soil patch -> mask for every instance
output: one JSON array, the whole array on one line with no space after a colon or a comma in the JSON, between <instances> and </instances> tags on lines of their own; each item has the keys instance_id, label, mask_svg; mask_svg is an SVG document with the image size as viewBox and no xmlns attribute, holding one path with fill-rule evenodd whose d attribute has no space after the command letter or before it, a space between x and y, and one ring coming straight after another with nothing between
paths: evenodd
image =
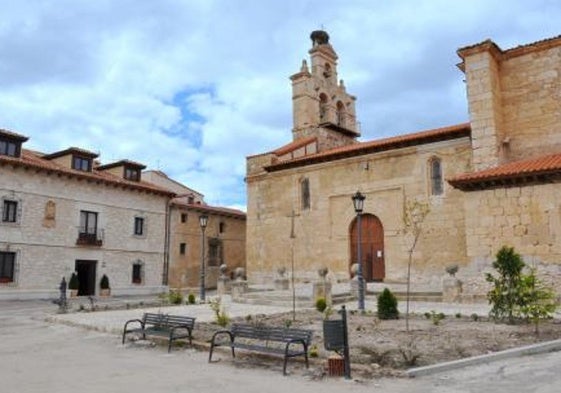
<instances>
[{"instance_id":1,"label":"soil patch","mask_svg":"<svg viewBox=\"0 0 561 393\"><path fill-rule=\"evenodd\" d=\"M435 314L411 315L409 319L409 332L406 331L405 319L393 320L379 320L374 313L361 314L352 312L347 315L351 361L354 377L358 374L361 378L393 377L405 376L403 371L411 367L430 365L522 346L561 338L561 321L555 320L543 321L539 326L539 334L535 334L535 325L524 323L512 325L496 323L486 318L458 315L446 316L438 322ZM308 371L318 377L324 376L328 357L335 354L324 349L323 338L323 315L316 311L296 311L294 322L292 313L284 313L272 315L253 315L242 318L233 318L231 322L258 323L273 326L287 326L311 329L315 332L311 352L317 352L317 366ZM221 328L213 323L201 323L195 328L196 339L200 341L210 341L213 333ZM246 365L254 367L258 364L269 368L273 361L262 360L257 363L252 361ZM339 315L334 315L330 319L338 319ZM274 367L282 363L277 360Z\"/></svg>"}]
</instances>

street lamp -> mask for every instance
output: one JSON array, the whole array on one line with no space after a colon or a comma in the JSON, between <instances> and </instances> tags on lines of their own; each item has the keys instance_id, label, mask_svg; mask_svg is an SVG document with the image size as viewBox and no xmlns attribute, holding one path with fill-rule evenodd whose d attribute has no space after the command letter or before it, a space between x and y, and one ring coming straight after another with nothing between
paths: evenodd
<instances>
[{"instance_id":1,"label":"street lamp","mask_svg":"<svg viewBox=\"0 0 561 393\"><path fill-rule=\"evenodd\" d=\"M352 199L356 215L357 215L357 255L358 263L357 270L358 292L359 290L358 299L358 307L359 311L364 312L365 308L364 299L364 285L362 264L361 247L361 216L363 211L364 201L366 197L358 191L352 196Z\"/></svg>"},{"instance_id":2,"label":"street lamp","mask_svg":"<svg viewBox=\"0 0 561 393\"><path fill-rule=\"evenodd\" d=\"M201 242L201 249L200 272L200 301L204 303L205 301L205 231L208 221L208 216L204 214L199 216L199 223L202 231Z\"/></svg>"}]
</instances>

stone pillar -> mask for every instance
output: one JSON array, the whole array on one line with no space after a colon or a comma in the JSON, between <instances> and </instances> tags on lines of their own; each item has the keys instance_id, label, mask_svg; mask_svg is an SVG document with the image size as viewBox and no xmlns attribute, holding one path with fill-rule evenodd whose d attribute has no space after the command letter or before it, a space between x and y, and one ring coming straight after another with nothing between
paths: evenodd
<instances>
[{"instance_id":1,"label":"stone pillar","mask_svg":"<svg viewBox=\"0 0 561 393\"><path fill-rule=\"evenodd\" d=\"M248 284L245 278L245 272L244 268L239 267L234 270L235 280L231 282L231 295L233 301L238 301L243 299L245 294L248 290Z\"/></svg>"},{"instance_id":2,"label":"stone pillar","mask_svg":"<svg viewBox=\"0 0 561 393\"><path fill-rule=\"evenodd\" d=\"M358 264L354 263L351 267L351 272L353 276L350 282L350 293L353 298L358 299L359 297L359 285L357 273L358 271ZM366 295L367 286L367 284L365 281L364 284L363 289Z\"/></svg>"},{"instance_id":3,"label":"stone pillar","mask_svg":"<svg viewBox=\"0 0 561 393\"><path fill-rule=\"evenodd\" d=\"M445 276L442 281L442 292L443 294L442 301L451 303L454 302L461 302L462 286L462 282L454 276Z\"/></svg>"},{"instance_id":4,"label":"stone pillar","mask_svg":"<svg viewBox=\"0 0 561 393\"><path fill-rule=\"evenodd\" d=\"M313 298L314 306L319 298L324 298L328 306L332 306L332 284L326 280L326 276L328 272L328 268L322 268L317 271L320 277L319 281L315 282L313 285Z\"/></svg>"},{"instance_id":5,"label":"stone pillar","mask_svg":"<svg viewBox=\"0 0 561 393\"><path fill-rule=\"evenodd\" d=\"M275 290L288 290L289 288L289 280L286 276L285 278L286 269L285 267L281 267L277 269L277 272L279 276L274 280L274 284Z\"/></svg>"},{"instance_id":6,"label":"stone pillar","mask_svg":"<svg viewBox=\"0 0 561 393\"><path fill-rule=\"evenodd\" d=\"M227 268L227 264L223 264L219 267L220 275L217 281L217 292L218 296L223 296L221 295L229 294L231 290L231 282L230 278L226 275Z\"/></svg>"}]
</instances>

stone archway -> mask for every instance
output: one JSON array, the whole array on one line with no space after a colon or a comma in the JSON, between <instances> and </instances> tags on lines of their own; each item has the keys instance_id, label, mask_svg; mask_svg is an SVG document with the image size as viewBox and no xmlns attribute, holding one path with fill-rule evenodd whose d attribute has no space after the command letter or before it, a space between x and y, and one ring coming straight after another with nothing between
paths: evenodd
<instances>
[{"instance_id":1,"label":"stone archway","mask_svg":"<svg viewBox=\"0 0 561 393\"><path fill-rule=\"evenodd\" d=\"M361 255L364 279L368 282L379 282L383 281L385 277L384 244L384 234L382 224L378 217L370 214L363 214L361 220ZM355 218L352 223L350 229L350 256L349 267L358 260L357 256L358 252L358 232L357 219Z\"/></svg>"}]
</instances>

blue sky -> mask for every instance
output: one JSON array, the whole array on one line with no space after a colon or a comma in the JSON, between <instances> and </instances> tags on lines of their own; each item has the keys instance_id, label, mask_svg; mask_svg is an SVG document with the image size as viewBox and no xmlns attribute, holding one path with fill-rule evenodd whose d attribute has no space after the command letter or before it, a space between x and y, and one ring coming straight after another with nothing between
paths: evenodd
<instances>
[{"instance_id":1,"label":"blue sky","mask_svg":"<svg viewBox=\"0 0 561 393\"><path fill-rule=\"evenodd\" d=\"M309 33L324 26L339 57L338 76L344 80L348 92L357 96L357 114L362 130L362 141L465 122L468 117L462 73L455 66L459 61L455 50L490 38L504 49L560 35L561 5L558 1L453 1L301 0L176 0L20 1L0 0L0 127L31 137L25 147L50 152L74 146L99 152L102 163L128 158L166 172L169 176L205 194L208 203L245 209L245 156L269 151L290 141L292 124L290 75L298 71L311 46Z\"/></svg>"}]
</instances>

